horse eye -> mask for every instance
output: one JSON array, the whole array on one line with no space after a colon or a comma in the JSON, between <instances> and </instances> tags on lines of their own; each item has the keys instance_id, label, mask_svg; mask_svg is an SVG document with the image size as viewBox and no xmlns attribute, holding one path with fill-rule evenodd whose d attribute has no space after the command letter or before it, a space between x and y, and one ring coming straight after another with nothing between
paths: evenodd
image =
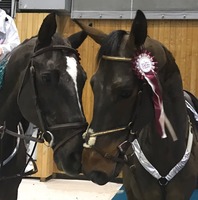
<instances>
[{"instance_id":1,"label":"horse eye","mask_svg":"<svg viewBox=\"0 0 198 200\"><path fill-rule=\"evenodd\" d=\"M53 71L43 73L42 76L42 81L47 84L51 84L56 85L59 81L60 75L58 70L51 70Z\"/></svg>"},{"instance_id":2,"label":"horse eye","mask_svg":"<svg viewBox=\"0 0 198 200\"><path fill-rule=\"evenodd\" d=\"M42 76L42 81L46 83L50 83L51 81L51 75L48 71L47 73L43 73Z\"/></svg>"},{"instance_id":3,"label":"horse eye","mask_svg":"<svg viewBox=\"0 0 198 200\"><path fill-rule=\"evenodd\" d=\"M53 80L54 83L58 83L59 82L60 74L59 70L53 70L52 74L51 72Z\"/></svg>"},{"instance_id":4,"label":"horse eye","mask_svg":"<svg viewBox=\"0 0 198 200\"><path fill-rule=\"evenodd\" d=\"M132 93L131 90L122 90L121 92L120 90L120 95L119 93L120 97L125 98L129 98L130 97Z\"/></svg>"}]
</instances>

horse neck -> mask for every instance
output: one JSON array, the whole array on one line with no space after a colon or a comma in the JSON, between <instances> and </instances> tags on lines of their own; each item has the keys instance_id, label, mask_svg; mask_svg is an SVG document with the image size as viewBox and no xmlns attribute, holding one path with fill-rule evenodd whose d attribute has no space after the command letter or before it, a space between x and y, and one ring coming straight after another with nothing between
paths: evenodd
<instances>
[{"instance_id":1,"label":"horse neck","mask_svg":"<svg viewBox=\"0 0 198 200\"><path fill-rule=\"evenodd\" d=\"M164 106L164 110L166 115L173 127L177 136L179 141L185 141L188 127L188 120L186 107L184 97L182 81L181 75L178 67L171 53L164 47L165 53L166 53L167 61L165 65L158 74L159 74L159 78L162 90L162 95Z\"/></svg>"},{"instance_id":2,"label":"horse neck","mask_svg":"<svg viewBox=\"0 0 198 200\"><path fill-rule=\"evenodd\" d=\"M20 119L22 117L18 107L17 103L18 87L16 83L15 88L14 86L12 90L6 90L6 89L0 93L0 98L1 96L0 105L1 105L0 110L0 123L3 123L5 121L7 122L7 126L10 126L8 127L13 128L12 125L13 124L16 125ZM10 120L13 123L10 125L9 125L8 121L9 123Z\"/></svg>"},{"instance_id":3,"label":"horse neck","mask_svg":"<svg viewBox=\"0 0 198 200\"><path fill-rule=\"evenodd\" d=\"M159 169L162 174L166 174L168 169L170 169L180 161L184 154L186 150L186 140L188 136L188 119L183 94L182 87L179 87L176 82L174 87L170 88L163 96L164 109L165 113L173 128L177 137L177 141L174 141L170 133L166 127L167 138L162 139L156 131L155 124L155 120L151 121L150 128L147 128L147 138L150 142L151 146L149 151L152 154L151 159L151 163ZM166 160L170 160L167 164Z\"/></svg>"},{"instance_id":4,"label":"horse neck","mask_svg":"<svg viewBox=\"0 0 198 200\"><path fill-rule=\"evenodd\" d=\"M187 112L183 95L176 95L178 96L173 98L169 97L164 97L163 100L164 109L165 115L166 115L174 130L176 135L179 142L185 142L187 136L189 125ZM144 129L147 134L148 134L150 138L153 138L153 141L160 141L162 140L160 136L157 132L156 129L156 125L155 114L151 115L153 116L152 119L148 120L148 123L144 125L143 131ZM167 137L171 139L171 141L173 141L172 138L171 134L170 134L168 129L166 127L166 131ZM146 112L150 112L149 110L145 111Z\"/></svg>"},{"instance_id":5,"label":"horse neck","mask_svg":"<svg viewBox=\"0 0 198 200\"><path fill-rule=\"evenodd\" d=\"M6 67L4 78L3 88L0 89L0 125L5 121L7 121L8 129L9 127L12 131L16 130L16 126L19 122L21 120L22 116L17 103L17 96L19 91L20 85L24 75L24 71L27 67L29 63L29 58L31 55L33 51L35 40L36 39L31 39L27 42L23 43L14 50L12 54ZM10 120L13 123L9 124ZM20 53L23 52L23 54Z\"/></svg>"},{"instance_id":6,"label":"horse neck","mask_svg":"<svg viewBox=\"0 0 198 200\"><path fill-rule=\"evenodd\" d=\"M178 68L176 64L170 60L161 70L158 74L161 87L162 91L162 96L164 108L165 113L173 128L175 132L178 140L174 142L167 128L166 130L167 138L163 139L160 137L156 130L155 119L153 119L144 127L140 133L139 140L144 151L150 152L146 155L152 155L153 160L151 159L153 163L158 162L156 163L162 162L165 166L164 157L168 158L173 166L175 164L175 160L179 161L184 154L186 147L186 141L188 134L188 119L187 112L184 99L182 83L181 76L180 76ZM163 168L163 164L159 167ZM153 98L150 95L149 98Z\"/></svg>"}]
</instances>

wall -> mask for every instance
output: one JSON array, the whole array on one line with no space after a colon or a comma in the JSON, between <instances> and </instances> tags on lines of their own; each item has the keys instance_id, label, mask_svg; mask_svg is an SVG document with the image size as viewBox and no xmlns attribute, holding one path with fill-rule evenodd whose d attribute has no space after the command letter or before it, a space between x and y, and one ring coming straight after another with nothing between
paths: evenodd
<instances>
[{"instance_id":1,"label":"wall","mask_svg":"<svg viewBox=\"0 0 198 200\"><path fill-rule=\"evenodd\" d=\"M149 20L148 25L148 31L149 35L155 39L159 40L169 48L175 57L176 61L179 66L182 76L183 80L184 88L192 92L198 97L198 29L198 20ZM91 76L95 70L95 59L99 46L88 37L83 44L79 49L82 58L81 62L84 68L87 73L88 78L83 95L83 100L85 113L87 117L88 121L90 121L92 114L92 110L93 98L89 82ZM22 41L25 39L37 34L38 30L43 19L47 15L44 13L28 13L17 13L15 21ZM87 23L92 22L94 27L98 28L108 33L116 29L130 30L131 20L89 20L87 19L82 22ZM57 19L60 23L59 27L59 31L66 37L75 32L80 30L78 26L67 17L62 17Z\"/></svg>"},{"instance_id":2,"label":"wall","mask_svg":"<svg viewBox=\"0 0 198 200\"><path fill-rule=\"evenodd\" d=\"M161 0L149 0L149 4L147 0L126 0L122 1L118 0L99 0L101 1L95 0L73 0L73 5L71 10L71 14L72 18L87 19L134 19L137 9L143 10L147 17L147 19L198 19L198 4L197 0L165 0L167 1Z\"/></svg>"}]
</instances>

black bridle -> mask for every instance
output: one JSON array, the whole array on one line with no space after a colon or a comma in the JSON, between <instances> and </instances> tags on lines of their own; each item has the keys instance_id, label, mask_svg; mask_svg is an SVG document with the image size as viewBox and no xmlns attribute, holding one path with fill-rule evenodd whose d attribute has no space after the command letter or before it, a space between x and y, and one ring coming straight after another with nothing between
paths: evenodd
<instances>
[{"instance_id":1,"label":"black bridle","mask_svg":"<svg viewBox=\"0 0 198 200\"><path fill-rule=\"evenodd\" d=\"M53 148L56 150L70 139L76 135L80 133L85 130L88 124L87 122L68 122L64 124L56 124L52 126L48 126L47 123L47 122L42 113L41 107L39 103L38 92L36 85L36 80L35 69L33 65L33 60L30 61L31 65L30 68L31 84L33 95L34 103L39 122L39 127L42 133L43 132L44 134L48 134L54 131L65 129L76 129L76 131L73 131L73 133L66 137L59 143ZM49 51L62 51L66 53L73 54L75 54L78 59L79 60L80 60L78 51L77 50L70 47L66 47L65 45L54 45L49 47L43 48L37 51L32 55L32 59L40 55Z\"/></svg>"},{"instance_id":2,"label":"black bridle","mask_svg":"<svg viewBox=\"0 0 198 200\"><path fill-rule=\"evenodd\" d=\"M36 138L31 136L26 135L17 133L7 129L6 126L6 122L4 122L4 126L0 126L0 147L2 147L3 138L5 134L7 134L17 138L20 139L42 143L44 142L45 135L48 134L50 135L52 140L50 146L54 145L53 144L53 135L51 132L64 129L72 129L76 130L71 132L73 133L67 136L60 142L54 146L54 151L55 151L60 147L70 140L70 139L83 132L86 128L88 124L86 121L78 122L69 122L62 124L56 124L52 126L47 126L47 121L44 116L42 112L41 106L40 106L36 84L36 80L35 69L33 65L33 58L50 51L63 51L69 54L75 54L79 61L80 59L79 54L76 49L70 48L72 47L67 47L64 45L54 45L52 46L43 48L33 53L29 64L27 68L25 74L29 68L30 72L30 76L32 95L33 95L32 99L34 100L34 104L38 119L39 123L39 130L40 135ZM17 102L20 95L22 89L24 85L24 81L25 75L24 73L24 77L21 83L18 94L17 98ZM1 150L0 159L0 161L1 167L3 162L2 157L2 152ZM24 176L23 172L20 176ZM19 175L17 175L13 177L19 177Z\"/></svg>"}]
</instances>

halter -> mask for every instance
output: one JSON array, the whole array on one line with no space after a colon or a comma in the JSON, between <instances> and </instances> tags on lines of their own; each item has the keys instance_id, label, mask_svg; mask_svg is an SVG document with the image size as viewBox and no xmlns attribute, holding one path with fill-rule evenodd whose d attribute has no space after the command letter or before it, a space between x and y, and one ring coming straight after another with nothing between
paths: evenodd
<instances>
[{"instance_id":1,"label":"halter","mask_svg":"<svg viewBox=\"0 0 198 200\"><path fill-rule=\"evenodd\" d=\"M128 158L126 154L125 154L131 143L132 142L136 139L137 135L136 134L133 130L133 127L134 125L137 112L138 112L139 106L137 106L134 114L131 121L127 125L120 128L117 128L104 131L97 132L93 132L93 130L88 127L86 131L83 135L83 137L85 140L85 142L83 146L86 148L91 148L104 157L104 158L109 159L115 162L127 163L128 162ZM115 156L111 155L108 153L103 152L103 151L95 146L96 137L110 134L119 132L122 131L128 131L129 135L127 139L117 147L120 153L123 158L119 158L118 159L119 155ZM102 59L107 60L122 62L131 62L132 60L132 58L123 57L109 56L104 55L103 54ZM139 99L142 92L141 89L138 93L138 99Z\"/></svg>"}]
</instances>

